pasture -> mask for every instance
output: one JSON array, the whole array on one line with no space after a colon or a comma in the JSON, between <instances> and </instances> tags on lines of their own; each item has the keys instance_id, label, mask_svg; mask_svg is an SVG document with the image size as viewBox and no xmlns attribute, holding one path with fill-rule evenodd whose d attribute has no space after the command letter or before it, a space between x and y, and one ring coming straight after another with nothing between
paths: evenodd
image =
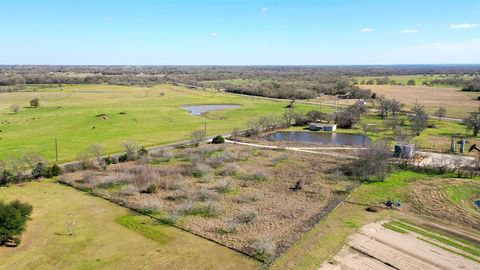
<instances>
[{"instance_id":1,"label":"pasture","mask_svg":"<svg viewBox=\"0 0 480 270\"><path fill-rule=\"evenodd\" d=\"M185 87L164 84L149 88L129 86L97 85L29 86L23 92L0 93L0 160L29 153L39 153L50 161L55 160L55 137L58 141L59 162L75 160L86 147L95 143L105 144L107 154L119 152L121 141L132 140L145 147L171 143L188 139L192 131L205 128L205 120L209 136L230 132L235 128L245 128L249 119L262 115L281 114L287 102L272 101L232 95L212 91L192 90ZM205 117L192 115L179 106L195 104L237 104L242 106L238 109L209 112ZM28 102L35 97L40 99L40 108L30 108ZM8 109L13 103L22 107L18 113L13 113ZM313 106L298 104L297 109L306 110Z\"/></svg>"},{"instance_id":2,"label":"pasture","mask_svg":"<svg viewBox=\"0 0 480 270\"><path fill-rule=\"evenodd\" d=\"M8 201L18 199L33 205L33 215L22 238L22 242L18 248L0 247L0 269L132 269L132 265L140 269L256 269L261 265L256 261L229 249L175 228L158 224L145 217L102 199L54 182L44 181L23 184L0 189L0 199ZM76 235L67 235L72 232Z\"/></svg>"},{"instance_id":3,"label":"pasture","mask_svg":"<svg viewBox=\"0 0 480 270\"><path fill-rule=\"evenodd\" d=\"M480 105L480 101L477 100L475 93L468 93L452 88L427 87L421 86L402 86L380 85L369 85L364 88L369 88L379 96L382 95L389 99L395 99L405 104L404 109L410 110L416 102L417 103L424 105L428 113L433 114L441 105L447 109L447 117L458 118L462 118L467 116L469 112L477 111Z\"/></svg>"}]
</instances>

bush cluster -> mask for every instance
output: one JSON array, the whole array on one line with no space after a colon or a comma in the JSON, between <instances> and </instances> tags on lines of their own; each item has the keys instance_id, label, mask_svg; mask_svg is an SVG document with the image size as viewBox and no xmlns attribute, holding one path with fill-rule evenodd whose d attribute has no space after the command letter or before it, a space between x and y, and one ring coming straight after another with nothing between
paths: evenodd
<instances>
[{"instance_id":1,"label":"bush cluster","mask_svg":"<svg viewBox=\"0 0 480 270\"><path fill-rule=\"evenodd\" d=\"M21 241L20 236L24 231L26 227L26 223L30 216L32 211L32 206L26 203L23 203L17 200L7 203L0 201L0 246L7 245L18 246Z\"/></svg>"}]
</instances>

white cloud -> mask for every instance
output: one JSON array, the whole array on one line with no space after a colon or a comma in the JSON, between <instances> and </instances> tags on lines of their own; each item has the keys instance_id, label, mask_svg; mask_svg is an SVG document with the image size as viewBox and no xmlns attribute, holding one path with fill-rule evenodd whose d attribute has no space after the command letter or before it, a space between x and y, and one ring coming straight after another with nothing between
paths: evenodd
<instances>
[{"instance_id":1,"label":"white cloud","mask_svg":"<svg viewBox=\"0 0 480 270\"><path fill-rule=\"evenodd\" d=\"M400 33L417 33L420 31L416 29L403 29L405 30L401 30Z\"/></svg>"},{"instance_id":2,"label":"white cloud","mask_svg":"<svg viewBox=\"0 0 480 270\"><path fill-rule=\"evenodd\" d=\"M475 24L467 23L460 23L458 24L451 24L450 27L452 29L464 29L475 28L479 25Z\"/></svg>"},{"instance_id":3,"label":"white cloud","mask_svg":"<svg viewBox=\"0 0 480 270\"><path fill-rule=\"evenodd\" d=\"M269 9L265 7L260 10L260 11L264 13L269 11Z\"/></svg>"},{"instance_id":4,"label":"white cloud","mask_svg":"<svg viewBox=\"0 0 480 270\"><path fill-rule=\"evenodd\" d=\"M360 32L369 33L369 32L373 32L373 29L371 28L364 28L360 30Z\"/></svg>"},{"instance_id":5,"label":"white cloud","mask_svg":"<svg viewBox=\"0 0 480 270\"><path fill-rule=\"evenodd\" d=\"M219 33L215 32L213 32L209 34L211 35L209 36L215 37L219 36Z\"/></svg>"}]
</instances>

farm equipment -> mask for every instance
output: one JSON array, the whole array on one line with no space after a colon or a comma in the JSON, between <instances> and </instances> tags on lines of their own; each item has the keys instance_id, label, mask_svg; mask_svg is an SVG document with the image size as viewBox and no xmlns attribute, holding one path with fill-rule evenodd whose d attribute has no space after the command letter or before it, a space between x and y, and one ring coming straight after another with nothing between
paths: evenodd
<instances>
[{"instance_id":1,"label":"farm equipment","mask_svg":"<svg viewBox=\"0 0 480 270\"><path fill-rule=\"evenodd\" d=\"M401 203L400 201L396 201L389 200L387 201L386 202L385 200L384 205L391 208L397 207L401 207Z\"/></svg>"},{"instance_id":2,"label":"farm equipment","mask_svg":"<svg viewBox=\"0 0 480 270\"><path fill-rule=\"evenodd\" d=\"M475 145L477 144L473 144L470 148L468 152L472 152L474 150L478 150L476 151L480 152L480 149Z\"/></svg>"}]
</instances>

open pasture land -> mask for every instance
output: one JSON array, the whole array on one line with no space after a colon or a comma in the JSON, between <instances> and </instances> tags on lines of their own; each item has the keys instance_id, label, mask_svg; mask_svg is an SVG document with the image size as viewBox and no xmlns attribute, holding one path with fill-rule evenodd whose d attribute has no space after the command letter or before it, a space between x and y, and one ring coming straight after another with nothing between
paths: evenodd
<instances>
[{"instance_id":1,"label":"open pasture land","mask_svg":"<svg viewBox=\"0 0 480 270\"><path fill-rule=\"evenodd\" d=\"M175 225L248 254L260 260L268 261L282 253L348 195L356 183L331 174L338 164L335 158L316 154L274 150L261 150L239 145L204 145L197 148L180 149L170 153L166 152L157 157L153 157L147 165L133 162L126 164L111 165L106 171L92 171L76 172L62 176L65 182L116 202L154 215L164 222Z\"/></svg>"},{"instance_id":2,"label":"open pasture land","mask_svg":"<svg viewBox=\"0 0 480 270\"><path fill-rule=\"evenodd\" d=\"M105 144L107 153L119 152L121 141L132 140L144 146L151 146L170 143L189 139L189 132L205 128L205 117L207 121L207 131L210 136L230 132L235 128L244 128L249 119L262 115L279 114L283 111L287 103L225 94L214 91L192 90L185 87L165 84L147 88L143 87L104 85L68 85L47 87L43 86L28 86L25 92L0 93L0 160L27 153L39 153L52 162L55 157L55 149L54 138L58 139L59 162L74 160L87 147L95 143ZM204 117L192 115L179 106L196 104L239 104L241 108L230 110L214 111L207 113ZM40 99L40 108L30 108L28 102L35 97ZM22 107L18 113L11 113L9 108L13 103ZM300 104L296 107L300 110L306 110L313 106Z\"/></svg>"},{"instance_id":3,"label":"open pasture land","mask_svg":"<svg viewBox=\"0 0 480 270\"><path fill-rule=\"evenodd\" d=\"M427 87L419 86L402 86L380 85L368 85L368 88L377 94L377 96L383 95L390 100L394 98L406 105L405 109L410 109L417 102L425 106L428 113L432 113L441 106L445 107L447 110L447 117L460 118L467 116L469 112L477 111L480 103L472 93L468 93L452 88Z\"/></svg>"},{"instance_id":4,"label":"open pasture land","mask_svg":"<svg viewBox=\"0 0 480 270\"><path fill-rule=\"evenodd\" d=\"M428 81L441 79L445 79L454 77L459 79L470 80L476 77L475 76L466 74L460 76L459 74L448 74L449 76L435 74L429 75L423 75L417 74L419 75L397 75L385 76L390 80L404 85L408 85L407 84L409 80L415 80L415 85L419 86L423 85L423 81ZM384 76L363 76L354 78L360 83L370 80L382 79L386 77ZM449 85L442 86L440 87L456 88L456 87Z\"/></svg>"},{"instance_id":5,"label":"open pasture land","mask_svg":"<svg viewBox=\"0 0 480 270\"><path fill-rule=\"evenodd\" d=\"M124 208L102 199L60 184L43 181L23 184L0 189L0 199L8 201L15 199L30 203L33 207L33 214L22 237L22 242L18 248L0 247L0 269L10 270L23 269L172 269L258 269L260 263L248 257L181 230L153 222L150 218L138 215ZM68 235L69 231L76 235Z\"/></svg>"}]
</instances>

